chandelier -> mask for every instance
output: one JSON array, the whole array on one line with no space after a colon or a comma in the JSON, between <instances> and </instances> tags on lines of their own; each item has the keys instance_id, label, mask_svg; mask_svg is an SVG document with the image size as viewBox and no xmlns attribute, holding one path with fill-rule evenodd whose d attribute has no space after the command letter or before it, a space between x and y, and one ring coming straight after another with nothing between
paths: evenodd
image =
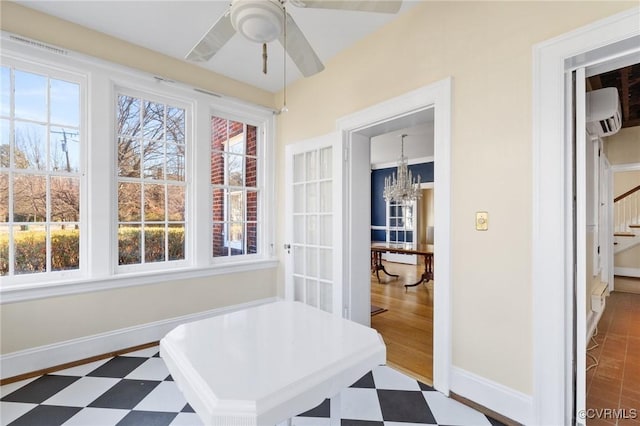
<instances>
[{"instance_id":1,"label":"chandelier","mask_svg":"<svg viewBox=\"0 0 640 426\"><path fill-rule=\"evenodd\" d=\"M404 138L408 135L404 134L401 137L401 155L398 161L397 171L390 176L385 177L385 183L383 193L384 201L391 202L395 202L405 204L420 199L422 195L420 187L421 176L417 175L417 179L414 183L412 173L408 168L407 159L404 155Z\"/></svg>"}]
</instances>

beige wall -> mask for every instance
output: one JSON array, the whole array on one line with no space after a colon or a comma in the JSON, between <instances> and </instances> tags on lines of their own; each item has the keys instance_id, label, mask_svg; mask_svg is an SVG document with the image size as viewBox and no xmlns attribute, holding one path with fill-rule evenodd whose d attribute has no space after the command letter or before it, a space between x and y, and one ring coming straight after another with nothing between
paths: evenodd
<instances>
[{"instance_id":1,"label":"beige wall","mask_svg":"<svg viewBox=\"0 0 640 426\"><path fill-rule=\"evenodd\" d=\"M144 324L185 315L275 296L275 270L271 269L221 276L186 280L88 293L1 305L0 324L2 354L21 350ZM132 346L146 342L132 342Z\"/></svg>"},{"instance_id":2,"label":"beige wall","mask_svg":"<svg viewBox=\"0 0 640 426\"><path fill-rule=\"evenodd\" d=\"M158 284L2 305L0 307L1 337L1 354L7 353L175 317L269 297L276 296L275 269L171 282ZM1 29L128 66L255 103L272 106L275 98L272 94L207 71L202 68L156 53L55 18L35 12L7 1L1 1ZM133 346L144 342L132 342Z\"/></svg>"},{"instance_id":3,"label":"beige wall","mask_svg":"<svg viewBox=\"0 0 640 426\"><path fill-rule=\"evenodd\" d=\"M640 185L640 170L632 170L630 171L622 171L614 173L614 198L615 198Z\"/></svg>"},{"instance_id":4,"label":"beige wall","mask_svg":"<svg viewBox=\"0 0 640 426\"><path fill-rule=\"evenodd\" d=\"M279 118L280 142L278 158L282 158L284 145L334 131L336 119L450 76L453 80L452 199L452 279L453 365L527 394L532 394L532 290L531 286L532 136L531 122L532 88L532 45L634 6L636 2L424 2L384 28L328 62L324 72L291 85L287 93L289 112ZM474 231L474 213L479 210L489 211L489 232ZM279 200L283 208L283 176L280 170ZM283 291L282 274L280 270L279 293Z\"/></svg>"},{"instance_id":5,"label":"beige wall","mask_svg":"<svg viewBox=\"0 0 640 426\"><path fill-rule=\"evenodd\" d=\"M605 151L610 164L614 165L619 164L636 163L640 163L640 126L636 126L636 127L624 128L614 135L609 137L605 138Z\"/></svg>"}]
</instances>

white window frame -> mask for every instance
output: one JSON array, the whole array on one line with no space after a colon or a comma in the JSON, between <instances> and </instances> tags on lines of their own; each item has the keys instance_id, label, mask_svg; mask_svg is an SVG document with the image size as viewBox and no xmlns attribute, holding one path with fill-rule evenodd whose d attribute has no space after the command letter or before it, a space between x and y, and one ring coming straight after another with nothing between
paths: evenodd
<instances>
[{"instance_id":1,"label":"white window frame","mask_svg":"<svg viewBox=\"0 0 640 426\"><path fill-rule=\"evenodd\" d=\"M271 203L265 204L265 198L269 182L273 185L273 179L268 178L274 174L272 167L270 176L267 172L268 168L267 152L267 135L274 130L268 121L255 114L246 114L239 115L237 111L215 108L210 111L210 118L216 117L232 121L242 122L245 126L250 125L256 127L257 137L256 157L257 161L257 184L256 189L258 193L257 220L257 253L240 255L213 257L213 241L210 241L209 253L211 265L221 265L256 261L273 252L273 243L267 244L267 240L273 242L273 233L269 239L263 235L269 228L273 230L274 226L265 226L267 217L272 217L263 206L275 204ZM209 235L212 235L213 226L212 199L212 185L210 185L209 195L210 199L210 222ZM209 143L209 160L212 153ZM246 226L246 209L244 211L245 218L244 222ZM225 208L225 223L227 218ZM225 173L226 171L226 159L225 161Z\"/></svg>"},{"instance_id":2,"label":"white window frame","mask_svg":"<svg viewBox=\"0 0 640 426\"><path fill-rule=\"evenodd\" d=\"M85 171L84 202L82 208L81 227L87 231L80 236L87 238L86 244L81 242L81 254L84 260L78 273L71 276L67 270L57 279L35 274L21 276L19 281L0 276L0 304L58 296L242 272L276 268L279 262L275 256L275 218L274 213L275 175L274 160L275 115L272 109L216 94L209 94L185 83L168 81L146 73L74 52L35 42L23 42L2 31L2 44L1 61L19 61L36 66L49 67L86 78L87 86L84 94L82 111L86 111L85 121L81 124L86 131L87 145L82 166ZM189 175L190 187L187 192L187 236L184 254L189 258L179 265L172 262L163 262L164 268L127 270L118 268L114 238L117 219L115 108L117 88L133 89L147 96L179 101L191 105L192 119L187 121L185 131L192 135L192 145L186 159ZM260 255L237 256L224 262L214 262L212 258L211 223L211 195L207 196L209 184L210 156L210 119L212 115L229 117L261 128L262 143L259 148L263 162L258 179L262 194L261 209L258 213L262 225L259 231Z\"/></svg>"},{"instance_id":3,"label":"white window frame","mask_svg":"<svg viewBox=\"0 0 640 426\"><path fill-rule=\"evenodd\" d=\"M113 141L114 147L114 180L115 196L113 217L114 221L114 230L112 243L115 266L118 273L129 273L139 271L155 271L164 270L168 268L185 267L189 266L190 260L190 237L194 234L191 230L189 199L193 196L190 191L192 178L191 173L191 153L193 145L192 127L193 103L187 99L166 96L152 93L126 86L114 86L114 109L116 108L118 96L122 95L134 97L146 101L150 101L185 109L185 186L185 223L184 228L185 248L185 258L181 260L168 260L156 262L143 262L136 264L118 265L119 256L118 235L119 219L117 186L120 179L118 175L117 152L117 140L118 136L115 132L116 118L114 114L114 136ZM145 252L140 252L142 259ZM143 179L142 183L150 183ZM165 179L158 182L165 183ZM144 238L143 232L140 238ZM168 218L164 221L168 223Z\"/></svg>"},{"instance_id":4,"label":"white window frame","mask_svg":"<svg viewBox=\"0 0 640 426\"><path fill-rule=\"evenodd\" d=\"M76 71L50 65L3 55L0 62L2 66L13 68L17 70L45 76L49 79L68 81L79 85L79 101L80 105L79 126L79 132L81 136L80 147L80 171L78 175L80 182L79 204L80 212L78 224L80 226L79 249L79 269L10 275L0 277L0 283L3 287L6 281L12 285L22 285L41 280L54 281L80 278L85 274L87 262L87 237L88 233L87 224L87 191L86 166L87 144L87 128L86 124L87 118L86 110L87 84L87 75ZM48 176L52 174L48 169L43 171L34 170L34 174ZM47 225L55 224L48 219L43 223ZM47 264L51 254L48 249ZM50 200L47 200L47 208L50 208ZM13 239L9 238L9 244L13 244ZM47 247L51 242L47 237ZM11 195L9 199L10 205L12 200ZM10 220L7 225L14 222ZM9 262L13 260L10 255ZM50 112L48 105L46 110Z\"/></svg>"}]
</instances>

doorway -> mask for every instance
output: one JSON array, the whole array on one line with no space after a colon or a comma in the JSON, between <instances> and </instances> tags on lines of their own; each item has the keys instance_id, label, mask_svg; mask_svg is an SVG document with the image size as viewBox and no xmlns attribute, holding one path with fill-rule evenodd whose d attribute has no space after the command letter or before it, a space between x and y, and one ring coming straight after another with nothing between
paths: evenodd
<instances>
[{"instance_id":1,"label":"doorway","mask_svg":"<svg viewBox=\"0 0 640 426\"><path fill-rule=\"evenodd\" d=\"M584 414L576 413L575 386L576 372L574 363L579 355L574 354L575 343L573 337L576 327L574 313L574 280L575 274L573 253L575 248L572 192L573 168L568 119L565 114L567 99L571 99L571 88L565 85L565 71L590 65L636 49L640 44L640 29L637 24L640 14L640 9L634 8L534 47L533 134L534 147L533 151L534 181L532 265L534 353L533 424L584 424Z\"/></svg>"},{"instance_id":2,"label":"doorway","mask_svg":"<svg viewBox=\"0 0 640 426\"><path fill-rule=\"evenodd\" d=\"M337 120L337 128L342 137L345 157L344 166L345 189L343 230L344 240L344 286L345 316L367 326L371 325L370 243L371 239L370 218L370 138L365 133L377 127L381 129L397 120L433 108L434 116L434 181L439 183L434 195L435 208L434 215L438 224L434 229L434 245L437 251L434 257L434 281L439 282L433 293L434 306L433 331L433 384L435 389L449 395L451 366L450 245L451 149L450 145L451 131L451 102L452 80L448 78L392 99L382 102L371 107Z\"/></svg>"},{"instance_id":3,"label":"doorway","mask_svg":"<svg viewBox=\"0 0 640 426\"><path fill-rule=\"evenodd\" d=\"M376 245L387 244L416 248L426 244L428 229L434 230L433 195L433 149L433 107L390 122L384 126L385 133L376 136L379 128L375 126L359 133L370 137L371 177L371 243ZM371 327L380 333L387 347L387 364L429 385L433 384L433 280L421 281L425 270L424 257L414 254L388 252L379 254L383 269L373 265L370 277L371 299ZM385 199L385 188L401 174L398 170L401 155L413 182L421 181L416 199L396 201ZM421 283L406 289L405 284ZM412 123L410 127L402 127L408 122ZM388 131L388 129L401 127L397 130Z\"/></svg>"}]
</instances>

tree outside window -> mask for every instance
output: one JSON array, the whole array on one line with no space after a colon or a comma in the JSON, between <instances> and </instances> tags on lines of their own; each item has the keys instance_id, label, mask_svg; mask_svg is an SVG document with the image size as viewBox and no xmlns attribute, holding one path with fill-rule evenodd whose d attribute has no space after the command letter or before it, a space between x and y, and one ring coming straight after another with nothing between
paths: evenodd
<instances>
[{"instance_id":1,"label":"tree outside window","mask_svg":"<svg viewBox=\"0 0 640 426\"><path fill-rule=\"evenodd\" d=\"M118 265L130 265L185 260L185 248L186 168L185 109L166 104L120 93L117 104L117 162L118 184Z\"/></svg>"},{"instance_id":2,"label":"tree outside window","mask_svg":"<svg viewBox=\"0 0 640 426\"><path fill-rule=\"evenodd\" d=\"M46 75L3 66L0 72L0 242L0 275L17 275L79 269L81 260L80 252L81 188L81 152L83 136L80 127L80 84Z\"/></svg>"}]
</instances>

